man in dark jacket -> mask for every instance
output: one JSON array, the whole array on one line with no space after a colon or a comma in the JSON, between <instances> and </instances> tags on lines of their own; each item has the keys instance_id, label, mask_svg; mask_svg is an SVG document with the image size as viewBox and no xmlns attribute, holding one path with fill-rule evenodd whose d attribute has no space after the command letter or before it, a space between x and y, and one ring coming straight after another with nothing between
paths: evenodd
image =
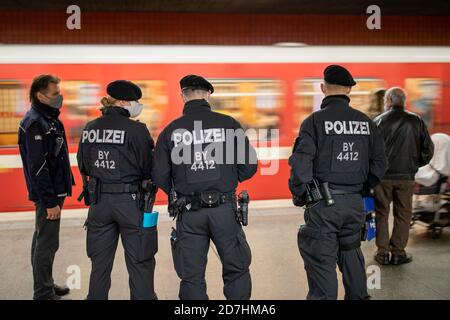
<instances>
[{"instance_id":1,"label":"man in dark jacket","mask_svg":"<svg viewBox=\"0 0 450 320\"><path fill-rule=\"evenodd\" d=\"M18 139L23 168L29 195L29 199L35 203L36 211L36 227L32 242L31 262L33 270L34 286L34 299L58 300L60 296L69 293L69 288L55 286L52 276L52 268L55 255L59 245L60 216L65 197L70 196L72 191L73 178L70 166L66 137L63 124L58 118L62 104L63 98L60 92L59 84L60 80L52 75L40 75L34 79L30 89L30 99L32 106L21 122L18 134Z\"/></svg>"},{"instance_id":2,"label":"man in dark jacket","mask_svg":"<svg viewBox=\"0 0 450 320\"><path fill-rule=\"evenodd\" d=\"M384 138L386 156L388 160L388 167L381 183L375 189L375 195L377 230L376 242L378 249L375 260L382 265L391 264L398 265L412 261L411 255L405 253L405 248L407 244L412 213L412 200L414 184L414 177L419 167L428 164L433 155L434 147L424 122L419 116L405 110L406 93L400 88L394 87L386 91L385 102L386 112L374 119ZM390 209L390 204L393 200L394 227L391 238L389 238L388 218ZM391 251L391 257L388 256Z\"/></svg>"}]
</instances>

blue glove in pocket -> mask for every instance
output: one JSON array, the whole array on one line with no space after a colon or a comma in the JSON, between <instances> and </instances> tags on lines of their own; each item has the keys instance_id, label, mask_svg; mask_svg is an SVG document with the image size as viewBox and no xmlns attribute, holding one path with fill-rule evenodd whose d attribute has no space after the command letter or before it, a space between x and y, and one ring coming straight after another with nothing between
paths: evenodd
<instances>
[{"instance_id":1,"label":"blue glove in pocket","mask_svg":"<svg viewBox=\"0 0 450 320\"><path fill-rule=\"evenodd\" d=\"M155 211L151 212L144 212L143 219L143 227L145 228L149 228L154 227L157 225L159 213Z\"/></svg>"}]
</instances>

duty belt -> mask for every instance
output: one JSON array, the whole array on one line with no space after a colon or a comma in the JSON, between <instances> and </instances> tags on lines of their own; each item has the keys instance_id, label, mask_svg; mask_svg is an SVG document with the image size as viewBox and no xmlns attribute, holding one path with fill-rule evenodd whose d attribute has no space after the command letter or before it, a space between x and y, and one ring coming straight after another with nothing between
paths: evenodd
<instances>
[{"instance_id":1,"label":"duty belt","mask_svg":"<svg viewBox=\"0 0 450 320\"><path fill-rule=\"evenodd\" d=\"M215 191L204 191L198 194L185 195L180 194L180 198L184 198L187 204L191 204L194 210L197 210L202 207L204 208L211 207L215 207L225 203L230 202L236 201L236 197L235 192L222 193Z\"/></svg>"},{"instance_id":2,"label":"duty belt","mask_svg":"<svg viewBox=\"0 0 450 320\"><path fill-rule=\"evenodd\" d=\"M101 183L100 186L100 193L136 193L140 191L139 188L139 184L133 184L113 183Z\"/></svg>"},{"instance_id":3,"label":"duty belt","mask_svg":"<svg viewBox=\"0 0 450 320\"><path fill-rule=\"evenodd\" d=\"M333 195L337 195L354 194L361 194L361 191L350 191L346 190L332 189L331 188L329 189L331 194Z\"/></svg>"}]
</instances>

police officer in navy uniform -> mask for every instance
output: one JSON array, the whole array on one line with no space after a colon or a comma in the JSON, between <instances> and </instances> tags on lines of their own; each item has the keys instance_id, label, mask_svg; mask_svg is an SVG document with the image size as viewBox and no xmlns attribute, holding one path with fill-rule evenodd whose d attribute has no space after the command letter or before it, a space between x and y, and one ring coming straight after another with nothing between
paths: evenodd
<instances>
[{"instance_id":1,"label":"police officer in navy uniform","mask_svg":"<svg viewBox=\"0 0 450 320\"><path fill-rule=\"evenodd\" d=\"M154 287L154 275L155 261L154 256L157 251L157 227L143 228L143 215L141 186L143 181L151 178L152 156L154 143L145 124L131 119L136 117L141 113L143 106L138 102L142 95L140 88L131 82L118 79L107 86L107 97L102 98L102 116L88 123L83 130L78 152L78 163L81 174L89 177L89 181L85 187L84 194L90 204L86 225L87 229L87 254L92 262L88 299L99 300L108 299L108 294L111 284L111 272L120 234L125 253L125 259L129 275L129 282L131 299L148 300L156 298Z\"/></svg>"},{"instance_id":2,"label":"police officer in navy uniform","mask_svg":"<svg viewBox=\"0 0 450 320\"><path fill-rule=\"evenodd\" d=\"M215 88L201 76L189 75L180 80L181 96L185 103L182 116L172 122L163 130L158 138L155 150L155 164L153 170L153 178L156 185L168 194L174 193L182 206L171 239L173 259L176 272L181 279L179 294L179 299L208 299L205 280L205 273L210 240L214 242L221 260L223 268L224 294L227 299L249 299L251 295L251 279L249 271L251 260L251 253L243 230L236 217L237 212L235 190L239 182L249 179L256 173L257 167L256 152L250 144L240 125L234 118L212 111L208 100Z\"/></svg>"},{"instance_id":3,"label":"police officer in navy uniform","mask_svg":"<svg viewBox=\"0 0 450 320\"><path fill-rule=\"evenodd\" d=\"M60 110L62 106L63 98L60 92L60 79L52 75L45 74L37 77L33 80L30 90L31 109L27 112L20 124L18 135L18 140L29 197L35 204L36 212L36 219L35 230L32 241L31 262L33 270L34 288L33 298L39 300L59 300L61 296L69 294L69 288L55 285L52 275L53 261L59 245L60 217L65 198L71 195L74 182L70 166L67 143L63 123L59 120Z\"/></svg>"},{"instance_id":4,"label":"police officer in navy uniform","mask_svg":"<svg viewBox=\"0 0 450 320\"><path fill-rule=\"evenodd\" d=\"M363 209L362 193L378 184L384 173L386 164L383 140L376 126L367 116L351 107L349 96L351 89L356 83L348 70L338 65L329 65L324 72L324 82L320 86L325 95L320 110L310 115L302 124L289 163L291 170L289 186L297 205L305 205L307 190L314 178L320 186L328 185L334 204L323 200L306 204L305 215L305 225L301 226L298 235L298 244L307 275L309 290L307 299L337 299L338 282L336 272L336 263L342 273L346 299L368 299L364 258L360 248L361 230L365 220Z\"/></svg>"}]
</instances>

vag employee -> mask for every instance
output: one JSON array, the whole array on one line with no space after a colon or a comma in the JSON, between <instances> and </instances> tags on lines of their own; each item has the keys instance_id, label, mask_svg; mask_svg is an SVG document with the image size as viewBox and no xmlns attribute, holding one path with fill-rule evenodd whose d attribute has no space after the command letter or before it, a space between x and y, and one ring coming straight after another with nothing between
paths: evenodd
<instances>
[{"instance_id":1,"label":"vag employee","mask_svg":"<svg viewBox=\"0 0 450 320\"><path fill-rule=\"evenodd\" d=\"M144 204L149 188L143 188L151 178L151 172L154 143L145 124L129 119L138 117L144 106L138 102L142 95L140 88L132 82L118 79L107 86L107 96L102 99L102 116L88 123L83 131L78 151L78 162L80 171L83 177L83 194L86 204L90 206L86 223L87 233L87 254L91 259L92 267L87 298L94 300L107 299L111 283L111 273L120 234L125 253L126 266L128 270L131 299L142 300L156 299L154 284L155 255L157 251L157 227L143 225Z\"/></svg>"},{"instance_id":2,"label":"vag employee","mask_svg":"<svg viewBox=\"0 0 450 320\"><path fill-rule=\"evenodd\" d=\"M298 235L298 244L307 275L309 290L307 299L337 299L338 285L336 271L336 263L342 273L346 299L368 299L364 258L360 248L361 230L365 220L363 209L362 193L378 184L385 171L386 164L383 139L375 124L364 114L350 107L349 95L352 87L356 84L348 70L338 65L330 65L324 71L324 82L320 86L325 96L321 105L321 110L315 112L305 119L301 126L299 135L295 143L293 153L289 159L291 170L289 186L294 198L294 204L301 206L306 205L305 214L305 225L301 226Z\"/></svg>"},{"instance_id":3,"label":"vag employee","mask_svg":"<svg viewBox=\"0 0 450 320\"><path fill-rule=\"evenodd\" d=\"M205 280L208 250L212 239L217 249L223 266L224 295L228 299L249 299L251 295L251 280L249 270L251 259L251 252L241 225L246 225L247 221L246 215L249 196L244 192L240 195L238 208L235 191L238 183L251 178L257 172L257 163L256 152L249 142L241 126L234 118L212 111L208 101L214 90L213 85L201 76L189 75L180 80L181 96L185 103L182 116L170 123L160 134L155 149L155 163L152 176L156 185L169 195L169 213L173 216L177 216L176 228L172 233L171 240L174 265L177 273L181 280L179 294L179 299L208 299Z\"/></svg>"},{"instance_id":4,"label":"vag employee","mask_svg":"<svg viewBox=\"0 0 450 320\"><path fill-rule=\"evenodd\" d=\"M35 203L36 211L36 223L32 242L31 257L34 285L34 292L33 299L42 300L59 300L61 296L69 294L69 288L55 285L52 275L54 258L59 246L60 217L65 198L71 195L74 182L70 164L66 138L63 124L59 119L60 111L63 101L63 97L60 92L60 79L52 75L45 74L36 77L33 81L30 90L31 107L20 123L18 138L19 147L30 200Z\"/></svg>"}]
</instances>

